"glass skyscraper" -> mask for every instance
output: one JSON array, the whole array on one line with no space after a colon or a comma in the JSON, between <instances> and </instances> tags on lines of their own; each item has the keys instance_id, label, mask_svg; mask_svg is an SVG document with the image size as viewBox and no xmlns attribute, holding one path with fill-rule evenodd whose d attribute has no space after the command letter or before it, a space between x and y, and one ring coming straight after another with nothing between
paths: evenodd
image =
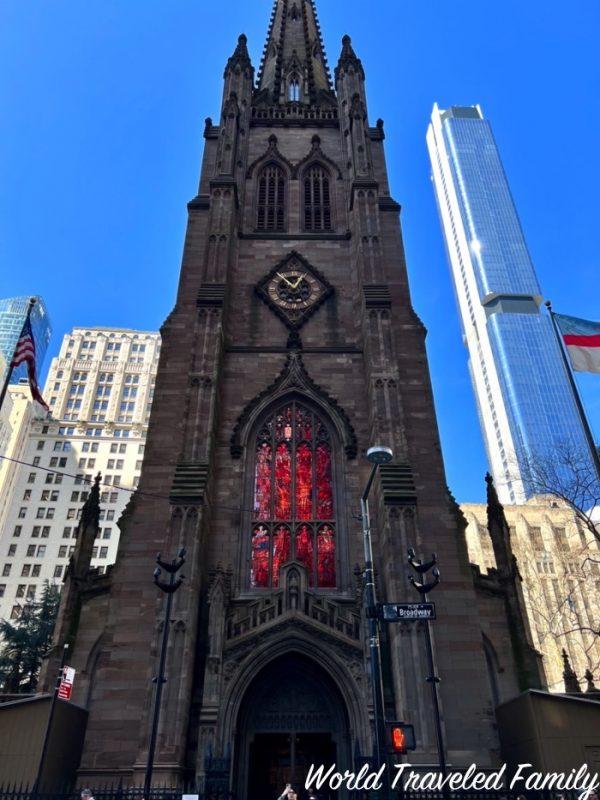
<instances>
[{"instance_id":1,"label":"glass skyscraper","mask_svg":"<svg viewBox=\"0 0 600 800\"><path fill-rule=\"evenodd\" d=\"M8 369L11 360L25 320L30 298L29 296L0 299L0 351L4 357ZM31 325L36 347L36 357L38 378L40 374L45 354L47 350L52 331L48 313L42 297L36 297L36 301L31 314ZM22 378L27 378L27 365L23 364L13 370L10 383L15 385Z\"/></svg>"},{"instance_id":2,"label":"glass skyscraper","mask_svg":"<svg viewBox=\"0 0 600 800\"><path fill-rule=\"evenodd\" d=\"M490 467L502 502L521 503L532 494L526 480L527 465L549 459L557 448L566 448L584 458L590 457L590 470L594 470L585 434L549 315L541 308L542 295L489 121L485 120L479 106L440 109L435 104L427 137L434 186L461 319L464 339L469 355L469 365Z\"/></svg>"}]
</instances>

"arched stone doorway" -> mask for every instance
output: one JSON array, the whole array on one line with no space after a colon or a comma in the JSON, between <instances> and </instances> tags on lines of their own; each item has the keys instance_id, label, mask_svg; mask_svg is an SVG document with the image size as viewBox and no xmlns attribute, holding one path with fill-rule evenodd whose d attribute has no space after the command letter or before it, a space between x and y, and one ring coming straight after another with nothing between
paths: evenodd
<instances>
[{"instance_id":1,"label":"arched stone doorway","mask_svg":"<svg viewBox=\"0 0 600 800\"><path fill-rule=\"evenodd\" d=\"M311 764L336 764L338 769L350 768L351 752L348 716L344 701L335 683L325 671L308 657L294 652L276 658L267 664L249 686L241 705L236 728L235 796L241 800L259 800L278 797L288 782L298 789L300 798L304 797L304 780ZM319 796L325 800L337 800L340 794L319 790Z\"/></svg>"}]
</instances>

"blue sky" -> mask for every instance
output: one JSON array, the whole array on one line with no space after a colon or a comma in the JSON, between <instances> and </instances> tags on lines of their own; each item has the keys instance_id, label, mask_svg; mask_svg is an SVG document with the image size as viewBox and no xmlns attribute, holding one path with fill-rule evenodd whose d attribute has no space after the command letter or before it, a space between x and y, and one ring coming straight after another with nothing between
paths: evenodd
<instances>
[{"instance_id":1,"label":"blue sky","mask_svg":"<svg viewBox=\"0 0 600 800\"><path fill-rule=\"evenodd\" d=\"M0 0L0 109L0 296L36 293L47 299L55 333L46 368L64 333L76 325L104 325L156 330L172 307L180 263L188 200L196 193L206 115L218 120L223 68L240 32L246 32L253 61L258 67L272 0L209 2L205 0L35 0ZM316 0L330 65L336 65L343 33L349 33L366 69L370 119L385 119L387 156L393 195L402 205L402 220L414 306L428 328L428 351L449 484L458 501L477 501L484 497L485 459L429 175L424 135L434 100L442 106L479 103L492 123L543 291L559 311L594 319L600 318L598 299L600 202L598 188L600 172L597 34L600 24L598 0L482 2L478 0L389 0L367 4L360 0ZM595 431L600 434L600 377L586 375L581 388Z\"/></svg>"}]
</instances>

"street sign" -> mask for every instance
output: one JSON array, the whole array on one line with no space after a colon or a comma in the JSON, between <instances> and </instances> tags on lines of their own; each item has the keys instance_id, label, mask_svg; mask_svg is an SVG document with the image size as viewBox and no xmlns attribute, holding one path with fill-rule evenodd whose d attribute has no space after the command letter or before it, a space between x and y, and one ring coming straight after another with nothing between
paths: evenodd
<instances>
[{"instance_id":1,"label":"street sign","mask_svg":"<svg viewBox=\"0 0 600 800\"><path fill-rule=\"evenodd\" d=\"M435 604L431 602L425 603L384 603L379 606L381 619L385 622L415 621L422 620L432 620L436 619Z\"/></svg>"},{"instance_id":2,"label":"street sign","mask_svg":"<svg viewBox=\"0 0 600 800\"><path fill-rule=\"evenodd\" d=\"M57 695L59 699L70 700L75 676L76 672L74 668L65 666L63 669Z\"/></svg>"}]
</instances>

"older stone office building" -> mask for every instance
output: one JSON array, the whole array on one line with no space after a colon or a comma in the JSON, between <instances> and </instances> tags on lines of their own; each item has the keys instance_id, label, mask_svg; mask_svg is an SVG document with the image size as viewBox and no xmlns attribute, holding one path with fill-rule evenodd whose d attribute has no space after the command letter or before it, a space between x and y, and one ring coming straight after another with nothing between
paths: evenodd
<instances>
[{"instance_id":1,"label":"older stone office building","mask_svg":"<svg viewBox=\"0 0 600 800\"><path fill-rule=\"evenodd\" d=\"M0 618L18 619L25 603L39 598L44 581L60 585L75 547L77 522L95 474L102 472L100 528L92 550L94 566L103 571L115 561L119 532L116 523L127 503L130 491L137 486L144 450L160 344L159 333L115 328L75 328L64 336L58 356L53 359L43 393L50 407L50 415L31 400L28 386L22 384L9 388L13 407L9 419L11 431L7 455L13 460L0 462Z\"/></svg>"},{"instance_id":2,"label":"older stone office building","mask_svg":"<svg viewBox=\"0 0 600 800\"><path fill-rule=\"evenodd\" d=\"M225 68L222 110L218 123L206 120L204 155L198 194L188 205L189 219L176 305L161 330L163 343L139 489L123 513L117 565L84 595L72 664L79 670L74 699L90 711L80 773L87 784L117 778L139 783L145 767L164 600L152 582L155 554L171 557L186 547L185 581L175 595L155 771L157 782L197 779L207 785L220 780L240 798L274 797L287 781L301 782L311 761L334 762L344 770L373 752L368 647L361 597L363 542L356 514L370 468L364 453L373 442L391 446L395 456L376 482L371 498L380 599L415 600L404 565L407 546L438 555L444 578L435 595L439 615L434 630L448 758L453 765L490 764L497 755L490 678L460 514L447 491L427 365L424 328L411 306L399 219L400 205L392 198L385 165L383 121L369 124L363 67L346 35L332 82L312 1L276 0L257 76L242 35ZM418 626L403 624L384 630L384 676L388 717L414 723L417 737L416 762L433 764L437 759L423 632ZM509 694L519 690L510 648L503 657L502 685Z\"/></svg>"}]
</instances>

